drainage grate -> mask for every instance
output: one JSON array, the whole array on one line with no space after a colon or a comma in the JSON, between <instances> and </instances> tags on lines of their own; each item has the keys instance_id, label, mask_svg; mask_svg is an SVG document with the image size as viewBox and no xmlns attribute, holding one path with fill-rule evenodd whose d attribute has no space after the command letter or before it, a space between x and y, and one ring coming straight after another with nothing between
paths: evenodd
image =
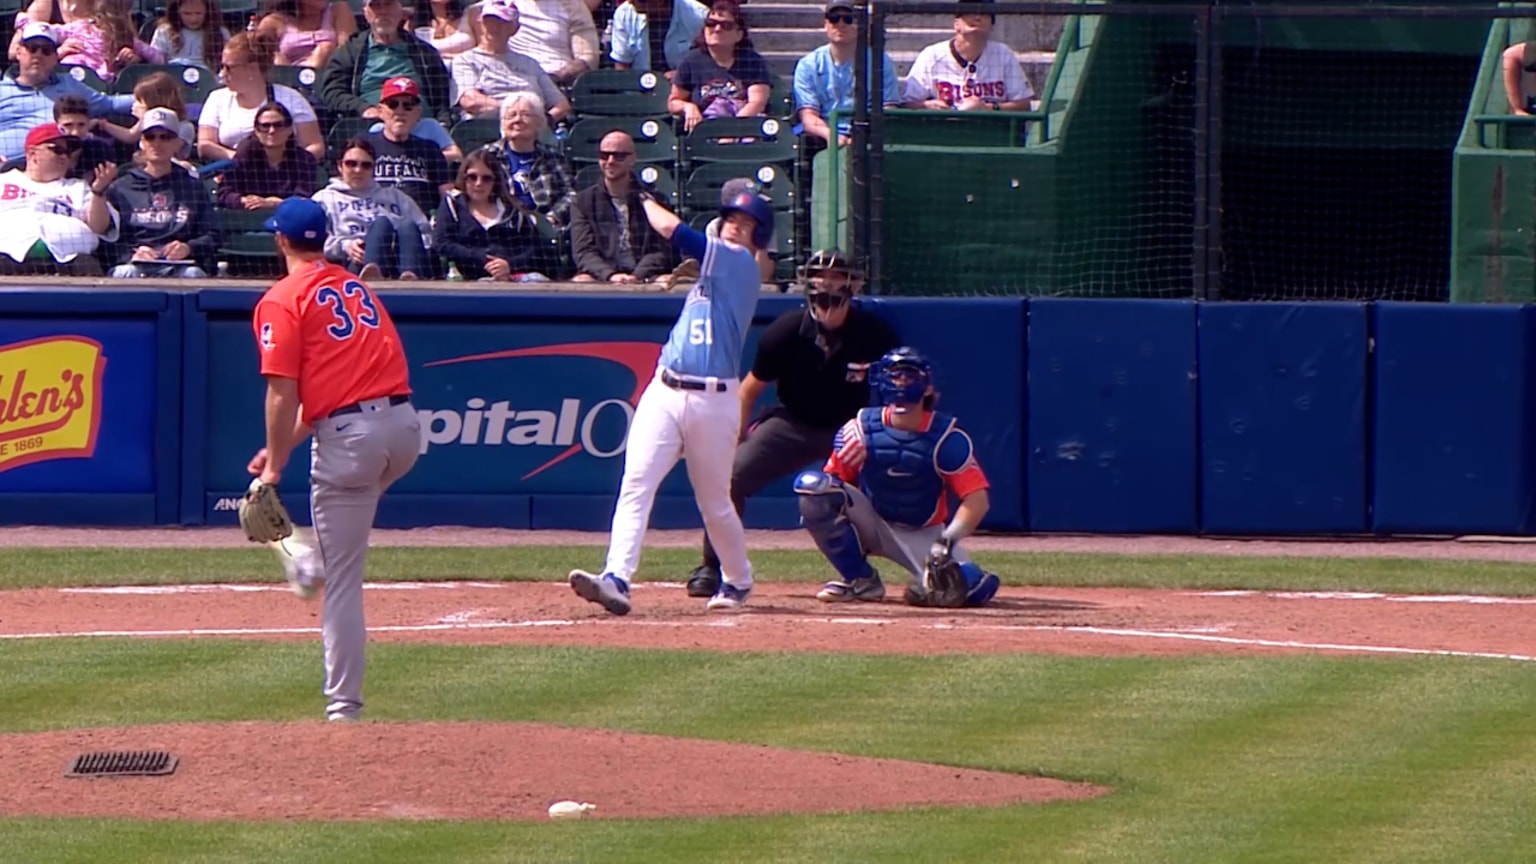
<instances>
[{"instance_id":1,"label":"drainage grate","mask_svg":"<svg viewBox=\"0 0 1536 864\"><path fill-rule=\"evenodd\" d=\"M70 777L144 776L166 775L174 772L178 759L167 751L98 751L81 754L75 758L65 776Z\"/></svg>"}]
</instances>

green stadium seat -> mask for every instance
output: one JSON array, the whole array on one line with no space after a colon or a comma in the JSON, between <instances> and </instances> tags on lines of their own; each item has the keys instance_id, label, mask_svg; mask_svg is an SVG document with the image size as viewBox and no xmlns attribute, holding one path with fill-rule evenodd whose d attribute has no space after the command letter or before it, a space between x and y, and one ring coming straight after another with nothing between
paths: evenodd
<instances>
[{"instance_id":1,"label":"green stadium seat","mask_svg":"<svg viewBox=\"0 0 1536 864\"><path fill-rule=\"evenodd\" d=\"M356 117L340 118L332 125L326 136L328 160L334 163L342 154L341 149L348 139L365 134L374 121L370 118Z\"/></svg>"},{"instance_id":2,"label":"green stadium seat","mask_svg":"<svg viewBox=\"0 0 1536 864\"><path fill-rule=\"evenodd\" d=\"M216 74L196 66L177 64L134 64L124 68L111 85L113 94L131 94L140 81L156 73L166 73L181 84L183 100L189 105L201 105L212 91L222 86Z\"/></svg>"},{"instance_id":3,"label":"green stadium seat","mask_svg":"<svg viewBox=\"0 0 1536 864\"><path fill-rule=\"evenodd\" d=\"M687 212L716 211L720 204L720 190L728 180L740 177L752 178L758 185L760 192L769 197L771 206L776 210L794 208L796 200L791 166L782 164L768 164L748 165L733 163L708 163L697 166L688 176L683 186L682 205Z\"/></svg>"},{"instance_id":4,"label":"green stadium seat","mask_svg":"<svg viewBox=\"0 0 1536 864\"><path fill-rule=\"evenodd\" d=\"M314 91L319 82L319 71L309 66L273 66L270 73L270 79L273 84L280 84L298 91L308 100L313 101Z\"/></svg>"},{"instance_id":5,"label":"green stadium seat","mask_svg":"<svg viewBox=\"0 0 1536 864\"><path fill-rule=\"evenodd\" d=\"M671 83L662 75L647 71L598 69L586 72L573 82L570 97L579 117L592 115L605 116L646 116L658 118L669 117L667 102Z\"/></svg>"},{"instance_id":6,"label":"green stadium seat","mask_svg":"<svg viewBox=\"0 0 1536 864\"><path fill-rule=\"evenodd\" d=\"M85 66L72 64L66 65L60 64L59 73L68 75L77 81L98 92L105 94L110 94L114 92L110 83L104 80L92 69Z\"/></svg>"},{"instance_id":7,"label":"green stadium seat","mask_svg":"<svg viewBox=\"0 0 1536 864\"><path fill-rule=\"evenodd\" d=\"M637 163L672 163L676 160L677 140L670 123L652 118L591 117L581 120L572 126L565 140L566 154L574 162L597 162L600 140L610 132L617 129L627 132L635 141Z\"/></svg>"},{"instance_id":8,"label":"green stadium seat","mask_svg":"<svg viewBox=\"0 0 1536 864\"><path fill-rule=\"evenodd\" d=\"M792 162L797 158L798 141L789 123L776 118L749 117L745 118L722 118L705 120L682 138L684 163L709 162L740 162L763 163Z\"/></svg>"},{"instance_id":9,"label":"green stadium seat","mask_svg":"<svg viewBox=\"0 0 1536 864\"><path fill-rule=\"evenodd\" d=\"M247 211L216 208L222 242L217 252L218 259L227 262L233 275L263 275L272 269L271 259L275 256L274 235L266 230L263 224L272 214L272 210Z\"/></svg>"}]
</instances>

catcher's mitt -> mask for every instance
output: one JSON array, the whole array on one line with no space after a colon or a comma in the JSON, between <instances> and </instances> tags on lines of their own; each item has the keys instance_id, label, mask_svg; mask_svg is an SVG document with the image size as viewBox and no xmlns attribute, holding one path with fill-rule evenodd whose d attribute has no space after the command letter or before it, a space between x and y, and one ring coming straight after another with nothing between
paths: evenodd
<instances>
[{"instance_id":1,"label":"catcher's mitt","mask_svg":"<svg viewBox=\"0 0 1536 864\"><path fill-rule=\"evenodd\" d=\"M277 488L256 478L252 481L239 506L239 518L241 526L250 540L254 542L273 542L285 539L293 534L293 524L287 511L279 498Z\"/></svg>"},{"instance_id":2,"label":"catcher's mitt","mask_svg":"<svg viewBox=\"0 0 1536 864\"><path fill-rule=\"evenodd\" d=\"M937 543L927 559L924 580L924 605L942 608L960 608L965 606L968 593L967 584L959 563L952 557L950 543Z\"/></svg>"}]
</instances>

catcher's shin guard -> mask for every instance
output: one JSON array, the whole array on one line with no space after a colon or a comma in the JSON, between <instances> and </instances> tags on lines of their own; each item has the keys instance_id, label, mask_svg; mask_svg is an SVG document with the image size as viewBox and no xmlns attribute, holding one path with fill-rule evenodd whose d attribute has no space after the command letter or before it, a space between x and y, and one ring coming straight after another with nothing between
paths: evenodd
<instances>
[{"instance_id":1,"label":"catcher's shin guard","mask_svg":"<svg viewBox=\"0 0 1536 864\"><path fill-rule=\"evenodd\" d=\"M868 578L875 573L866 556L861 541L848 517L849 500L840 480L822 472L806 471L797 476L794 483L794 489L798 496L802 524L814 540L818 548L846 583Z\"/></svg>"},{"instance_id":2,"label":"catcher's shin guard","mask_svg":"<svg viewBox=\"0 0 1536 864\"><path fill-rule=\"evenodd\" d=\"M966 605L974 607L985 605L995 596L1000 586L1000 579L994 574L985 572L977 565L971 562L961 562L960 567L965 577L967 588Z\"/></svg>"}]
</instances>

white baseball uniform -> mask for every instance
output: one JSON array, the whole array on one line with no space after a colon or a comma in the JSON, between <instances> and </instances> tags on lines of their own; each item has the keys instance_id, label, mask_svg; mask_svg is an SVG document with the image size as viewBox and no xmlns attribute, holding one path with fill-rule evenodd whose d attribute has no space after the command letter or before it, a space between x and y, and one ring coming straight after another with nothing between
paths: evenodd
<instances>
[{"instance_id":1,"label":"white baseball uniform","mask_svg":"<svg viewBox=\"0 0 1536 864\"><path fill-rule=\"evenodd\" d=\"M940 99L952 106L971 96L976 96L991 104L1031 99L1035 94L1024 75L1022 66L1010 47L998 41L989 41L975 63L968 63L954 50L952 42L945 41L926 46L914 61L905 83L903 102L913 102Z\"/></svg>"},{"instance_id":2,"label":"white baseball uniform","mask_svg":"<svg viewBox=\"0 0 1536 864\"><path fill-rule=\"evenodd\" d=\"M613 518L605 572L627 584L638 568L643 538L658 487L680 458L684 459L699 511L720 558L723 582L744 590L753 584L742 523L730 498L731 475L740 428L739 386L745 340L761 291L761 274L752 250L679 226L672 242L684 254L701 260L699 282L692 288L660 356L655 375L639 401L628 433L623 479Z\"/></svg>"}]
</instances>

